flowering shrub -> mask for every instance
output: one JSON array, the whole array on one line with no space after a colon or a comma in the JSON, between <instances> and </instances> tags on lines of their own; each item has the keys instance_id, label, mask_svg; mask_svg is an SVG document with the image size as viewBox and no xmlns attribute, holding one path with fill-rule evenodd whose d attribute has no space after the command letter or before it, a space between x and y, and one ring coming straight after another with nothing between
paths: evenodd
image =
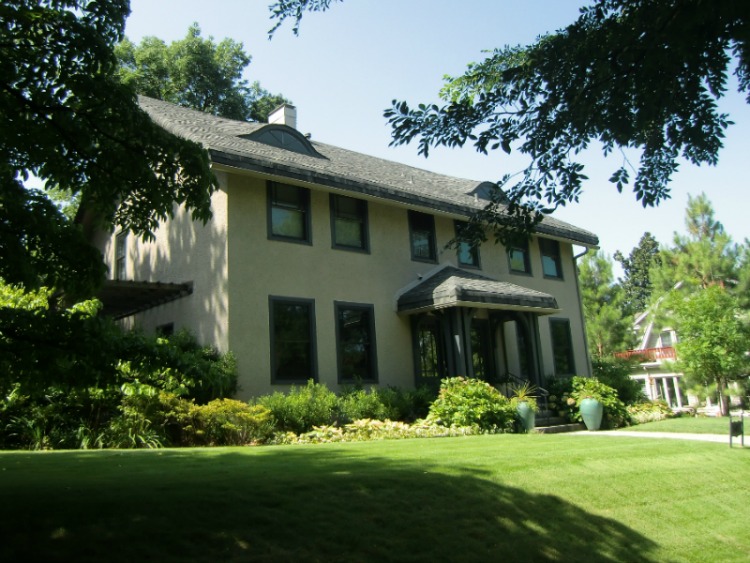
<instances>
[{"instance_id":1,"label":"flowering shrub","mask_svg":"<svg viewBox=\"0 0 750 563\"><path fill-rule=\"evenodd\" d=\"M437 399L431 404L427 421L448 427L478 427L481 431L500 432L508 432L512 431L515 418L515 409L509 400L496 389L486 382L476 379L469 379L461 377L443 379Z\"/></svg>"},{"instance_id":2,"label":"flowering shrub","mask_svg":"<svg viewBox=\"0 0 750 563\"><path fill-rule=\"evenodd\" d=\"M275 434L273 444L310 444L340 442L349 442L373 440L441 437L474 435L482 433L478 426L466 427L448 427L422 420L410 425L401 421L362 419L343 426L331 425L327 426L315 427L312 431L299 435L289 432Z\"/></svg>"},{"instance_id":3,"label":"flowering shrub","mask_svg":"<svg viewBox=\"0 0 750 563\"><path fill-rule=\"evenodd\" d=\"M648 422L663 420L675 416L673 411L665 401L652 401L639 403L627 406L627 411L632 421L636 424L642 424Z\"/></svg>"}]
</instances>

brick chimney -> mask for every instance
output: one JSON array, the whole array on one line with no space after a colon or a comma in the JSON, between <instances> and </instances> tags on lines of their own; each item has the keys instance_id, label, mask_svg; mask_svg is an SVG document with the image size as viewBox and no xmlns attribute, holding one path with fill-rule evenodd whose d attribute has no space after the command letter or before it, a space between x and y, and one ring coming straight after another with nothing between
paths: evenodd
<instances>
[{"instance_id":1,"label":"brick chimney","mask_svg":"<svg viewBox=\"0 0 750 563\"><path fill-rule=\"evenodd\" d=\"M288 104L283 104L275 109L269 114L268 121L269 124L282 124L290 127L296 129L297 125L296 121L297 117L296 107Z\"/></svg>"}]
</instances>

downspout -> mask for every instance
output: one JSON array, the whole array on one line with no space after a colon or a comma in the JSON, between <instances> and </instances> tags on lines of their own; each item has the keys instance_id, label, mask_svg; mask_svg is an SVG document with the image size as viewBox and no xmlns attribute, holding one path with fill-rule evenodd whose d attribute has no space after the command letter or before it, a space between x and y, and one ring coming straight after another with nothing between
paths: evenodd
<instances>
[{"instance_id":1,"label":"downspout","mask_svg":"<svg viewBox=\"0 0 750 563\"><path fill-rule=\"evenodd\" d=\"M580 289L577 262L578 259L583 257L590 251L590 247L584 247L583 252L573 257L574 262L576 289L578 298L580 318L582 322L583 330L584 349L586 361L587 371L588 371L587 376L590 377L593 375L593 369L589 349L589 345L587 336L585 314L584 316L583 306Z\"/></svg>"}]
</instances>

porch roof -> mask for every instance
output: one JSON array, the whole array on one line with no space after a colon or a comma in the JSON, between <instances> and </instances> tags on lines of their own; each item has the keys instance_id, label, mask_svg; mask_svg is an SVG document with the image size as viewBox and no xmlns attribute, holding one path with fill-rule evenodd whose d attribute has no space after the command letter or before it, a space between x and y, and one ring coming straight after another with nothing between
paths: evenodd
<instances>
[{"instance_id":1,"label":"porch roof","mask_svg":"<svg viewBox=\"0 0 750 563\"><path fill-rule=\"evenodd\" d=\"M96 295L103 303L102 313L116 319L121 319L174 300L191 294L193 290L193 282L177 283L146 282L107 280Z\"/></svg>"},{"instance_id":2,"label":"porch roof","mask_svg":"<svg viewBox=\"0 0 750 563\"><path fill-rule=\"evenodd\" d=\"M447 266L407 290L398 297L397 310L401 313L413 313L452 307L466 307L533 312L540 315L556 313L560 310L554 297L548 294L508 282L497 281L488 277L451 266Z\"/></svg>"}]
</instances>

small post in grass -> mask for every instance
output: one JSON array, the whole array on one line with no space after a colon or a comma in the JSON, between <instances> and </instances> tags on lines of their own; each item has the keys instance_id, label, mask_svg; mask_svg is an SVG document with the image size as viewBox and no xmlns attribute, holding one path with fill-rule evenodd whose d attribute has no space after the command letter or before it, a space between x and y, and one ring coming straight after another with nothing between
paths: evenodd
<instances>
[{"instance_id":1,"label":"small post in grass","mask_svg":"<svg viewBox=\"0 0 750 563\"><path fill-rule=\"evenodd\" d=\"M732 441L733 437L741 436L741 446L744 447L744 411L741 411L739 417L738 421L732 421L731 411L729 414L730 432L730 449L732 446Z\"/></svg>"}]
</instances>

